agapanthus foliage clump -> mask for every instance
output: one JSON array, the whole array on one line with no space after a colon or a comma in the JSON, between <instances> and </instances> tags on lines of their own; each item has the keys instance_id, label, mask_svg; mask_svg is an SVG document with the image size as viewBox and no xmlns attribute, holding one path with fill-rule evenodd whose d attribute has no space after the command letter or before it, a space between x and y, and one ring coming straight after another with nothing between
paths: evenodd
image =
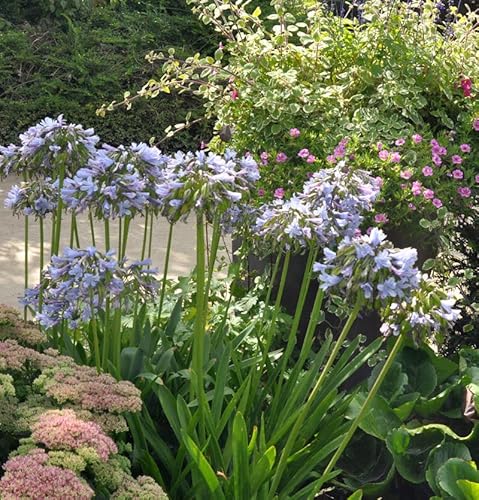
<instances>
[{"instance_id":1,"label":"agapanthus foliage clump","mask_svg":"<svg viewBox=\"0 0 479 500\"><path fill-rule=\"evenodd\" d=\"M14 185L9 192L5 201L5 208L12 210L14 215L34 216L36 218L43 218L52 213L56 210L58 202L58 192L57 183L53 183L51 179L41 179L37 178L21 184L20 186Z\"/></svg>"},{"instance_id":2,"label":"agapanthus foliage clump","mask_svg":"<svg viewBox=\"0 0 479 500\"><path fill-rule=\"evenodd\" d=\"M163 172L163 177L156 187L156 193L161 209L161 213L171 221L185 220L192 212L197 211L204 213L208 220L212 221L231 206L248 200L254 183L259 179L259 173L257 165L251 156L237 157L235 152L227 150L222 156L202 151L194 153L186 153L179 152L172 156Z\"/></svg>"},{"instance_id":3,"label":"agapanthus foliage clump","mask_svg":"<svg viewBox=\"0 0 479 500\"><path fill-rule=\"evenodd\" d=\"M136 296L145 302L155 297L158 283L154 276L155 271L146 268L150 261L127 263L125 259L118 261L114 258L114 251L102 253L92 246L84 250L65 248L62 256L53 256L50 264L43 273L42 282L33 288L26 290L23 301L37 312L36 319L43 327L50 328L65 320L73 328L88 321L101 310L105 309L107 299L113 309L121 307L128 310Z\"/></svg>"},{"instance_id":4,"label":"agapanthus foliage clump","mask_svg":"<svg viewBox=\"0 0 479 500\"><path fill-rule=\"evenodd\" d=\"M80 125L67 123L61 114L56 119L46 118L36 125L31 127L24 133L20 135L20 145L3 148L0 152L0 175L4 176L10 173L25 174L30 177L41 177L46 176L56 177L62 168L67 175L73 175L77 169L84 165L90 157L94 155L99 138L94 133L93 129L85 129Z\"/></svg>"}]
</instances>

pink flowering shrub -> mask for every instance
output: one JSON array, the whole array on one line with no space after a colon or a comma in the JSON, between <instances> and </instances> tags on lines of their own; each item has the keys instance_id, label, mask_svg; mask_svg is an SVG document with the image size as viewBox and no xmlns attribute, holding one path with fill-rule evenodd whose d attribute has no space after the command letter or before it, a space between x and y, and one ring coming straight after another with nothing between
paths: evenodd
<instances>
[{"instance_id":1,"label":"pink flowering shrub","mask_svg":"<svg viewBox=\"0 0 479 500\"><path fill-rule=\"evenodd\" d=\"M0 305L0 341L9 338L16 340L21 344L31 346L35 346L39 345L46 340L45 335L39 330L37 326L30 322L25 323L21 317L19 312L17 309L4 305Z\"/></svg>"}]
</instances>

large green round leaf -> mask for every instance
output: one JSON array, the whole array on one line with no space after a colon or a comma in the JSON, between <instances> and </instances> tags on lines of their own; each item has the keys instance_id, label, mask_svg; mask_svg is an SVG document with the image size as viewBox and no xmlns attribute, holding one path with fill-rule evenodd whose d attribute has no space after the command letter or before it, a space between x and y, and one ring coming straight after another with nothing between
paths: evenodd
<instances>
[{"instance_id":1,"label":"large green round leaf","mask_svg":"<svg viewBox=\"0 0 479 500\"><path fill-rule=\"evenodd\" d=\"M444 497L444 495L451 497L455 500L468 500L468 498L457 483L458 480L466 480L475 483L479 483L479 474L474 465L467 461L459 458L452 458L439 468L437 475L437 483Z\"/></svg>"}]
</instances>

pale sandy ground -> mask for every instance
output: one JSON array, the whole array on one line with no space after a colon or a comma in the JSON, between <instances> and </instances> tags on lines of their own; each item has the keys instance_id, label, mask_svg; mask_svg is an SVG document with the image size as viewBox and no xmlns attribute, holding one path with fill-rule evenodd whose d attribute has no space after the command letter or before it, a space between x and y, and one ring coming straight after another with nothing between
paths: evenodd
<instances>
[{"instance_id":1,"label":"pale sandy ground","mask_svg":"<svg viewBox=\"0 0 479 500\"><path fill-rule=\"evenodd\" d=\"M4 200L11 186L19 183L19 179L11 177L0 182L0 303L18 306L18 297L22 295L24 287L24 219L13 216L11 211L4 208ZM195 228L192 222L176 224L173 235L173 243L168 276L173 277L189 274L195 262ZM38 282L39 276L39 224L32 219L29 223L29 283L34 284ZM165 220L159 219L155 226L153 238L152 252L153 266L158 268L162 271L165 255L169 225ZM138 259L141 254L144 226L144 218L138 218L131 222L128 241L127 256L133 260ZM86 217L79 217L79 231L81 248L92 244L89 227ZM65 217L65 221L62 227L62 248L69 245L70 226L69 217ZM104 249L103 225L98 225L96 229L96 245L100 250ZM117 248L117 227L114 223L111 230L111 244L113 248ZM49 243L46 244L45 263L49 261ZM50 225L48 221L45 225L45 235L50 235ZM223 249L222 256L228 259L228 254ZM224 241L225 245L230 249L230 241Z\"/></svg>"}]
</instances>

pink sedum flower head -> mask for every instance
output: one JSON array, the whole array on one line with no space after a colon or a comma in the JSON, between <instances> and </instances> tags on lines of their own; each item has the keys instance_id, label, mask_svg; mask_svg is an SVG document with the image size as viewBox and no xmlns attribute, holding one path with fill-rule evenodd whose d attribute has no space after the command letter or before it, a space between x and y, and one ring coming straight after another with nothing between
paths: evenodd
<instances>
[{"instance_id":1,"label":"pink sedum flower head","mask_svg":"<svg viewBox=\"0 0 479 500\"><path fill-rule=\"evenodd\" d=\"M310 155L306 158L306 162L309 163L314 163L316 161L316 157L315 156L311 154L312 155Z\"/></svg>"},{"instance_id":2,"label":"pink sedum flower head","mask_svg":"<svg viewBox=\"0 0 479 500\"><path fill-rule=\"evenodd\" d=\"M471 146L468 144L461 144L460 147L461 152L466 153L470 153L471 151Z\"/></svg>"},{"instance_id":3,"label":"pink sedum flower head","mask_svg":"<svg viewBox=\"0 0 479 500\"><path fill-rule=\"evenodd\" d=\"M401 138L400 138L395 141L395 145L399 147L405 144L405 139Z\"/></svg>"},{"instance_id":4,"label":"pink sedum flower head","mask_svg":"<svg viewBox=\"0 0 479 500\"><path fill-rule=\"evenodd\" d=\"M425 189L423 193L424 198L432 200L434 197L434 191L430 189Z\"/></svg>"},{"instance_id":5,"label":"pink sedum flower head","mask_svg":"<svg viewBox=\"0 0 479 500\"><path fill-rule=\"evenodd\" d=\"M458 169L455 169L452 173L452 177L457 180L460 180L464 178L464 174L462 170Z\"/></svg>"},{"instance_id":6,"label":"pink sedum flower head","mask_svg":"<svg viewBox=\"0 0 479 500\"><path fill-rule=\"evenodd\" d=\"M94 491L72 471L68 469L47 465L48 456L44 450L38 448L30 451L28 455L13 457L4 464L5 473L0 481L0 497L5 500L27 499L34 500L63 500L67 499L88 500L94 497Z\"/></svg>"},{"instance_id":7,"label":"pink sedum flower head","mask_svg":"<svg viewBox=\"0 0 479 500\"><path fill-rule=\"evenodd\" d=\"M429 166L425 166L422 170L423 175L427 177L430 176L432 176L434 172L432 168Z\"/></svg>"},{"instance_id":8,"label":"pink sedum flower head","mask_svg":"<svg viewBox=\"0 0 479 500\"><path fill-rule=\"evenodd\" d=\"M400 173L400 177L406 180L410 179L412 176L412 172L409 170L405 170Z\"/></svg>"},{"instance_id":9,"label":"pink sedum flower head","mask_svg":"<svg viewBox=\"0 0 479 500\"><path fill-rule=\"evenodd\" d=\"M432 203L436 208L440 208L444 205L443 204L441 200L437 198L433 198Z\"/></svg>"},{"instance_id":10,"label":"pink sedum flower head","mask_svg":"<svg viewBox=\"0 0 479 500\"><path fill-rule=\"evenodd\" d=\"M287 161L288 159L287 155L283 152L281 152L277 154L276 158L276 162L279 163L283 163Z\"/></svg>"},{"instance_id":11,"label":"pink sedum flower head","mask_svg":"<svg viewBox=\"0 0 479 500\"><path fill-rule=\"evenodd\" d=\"M276 188L274 192L274 197L278 199L280 199L284 198L285 194L285 192L283 188Z\"/></svg>"},{"instance_id":12,"label":"pink sedum flower head","mask_svg":"<svg viewBox=\"0 0 479 500\"><path fill-rule=\"evenodd\" d=\"M295 138L299 137L300 135L300 130L296 128L291 128L289 132L290 137Z\"/></svg>"},{"instance_id":13,"label":"pink sedum flower head","mask_svg":"<svg viewBox=\"0 0 479 500\"><path fill-rule=\"evenodd\" d=\"M479 131L479 118L475 118L473 121L473 122L472 126L475 131Z\"/></svg>"},{"instance_id":14,"label":"pink sedum flower head","mask_svg":"<svg viewBox=\"0 0 479 500\"><path fill-rule=\"evenodd\" d=\"M380 150L380 152L378 154L379 158L383 161L387 161L389 157L389 152L386 150Z\"/></svg>"},{"instance_id":15,"label":"pink sedum flower head","mask_svg":"<svg viewBox=\"0 0 479 500\"><path fill-rule=\"evenodd\" d=\"M468 198L470 197L472 193L470 188L468 187L461 187L457 189L459 195L464 198Z\"/></svg>"},{"instance_id":16,"label":"pink sedum flower head","mask_svg":"<svg viewBox=\"0 0 479 500\"><path fill-rule=\"evenodd\" d=\"M413 134L412 137L412 141L416 144L418 144L422 142L423 138L420 134Z\"/></svg>"},{"instance_id":17,"label":"pink sedum flower head","mask_svg":"<svg viewBox=\"0 0 479 500\"><path fill-rule=\"evenodd\" d=\"M307 159L310 154L309 150L307 148L303 148L298 152L297 156L304 159Z\"/></svg>"},{"instance_id":18,"label":"pink sedum flower head","mask_svg":"<svg viewBox=\"0 0 479 500\"><path fill-rule=\"evenodd\" d=\"M389 222L388 216L384 213L380 213L380 214L375 215L375 222L379 224L384 223L382 224Z\"/></svg>"},{"instance_id":19,"label":"pink sedum flower head","mask_svg":"<svg viewBox=\"0 0 479 500\"><path fill-rule=\"evenodd\" d=\"M451 158L452 163L458 165L462 164L463 160L461 156L457 155L453 155Z\"/></svg>"}]
</instances>

